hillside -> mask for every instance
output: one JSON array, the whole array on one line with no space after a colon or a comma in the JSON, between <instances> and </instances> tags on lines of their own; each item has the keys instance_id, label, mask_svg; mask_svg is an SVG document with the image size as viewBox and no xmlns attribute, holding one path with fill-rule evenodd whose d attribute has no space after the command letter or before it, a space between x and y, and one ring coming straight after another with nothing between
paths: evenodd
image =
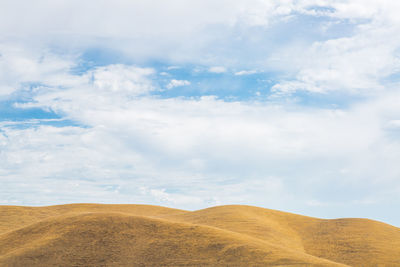
<instances>
[{"instance_id":1,"label":"hillside","mask_svg":"<svg viewBox=\"0 0 400 267\"><path fill-rule=\"evenodd\" d=\"M0 266L189 266L400 266L400 229L383 223L365 219L348 219L324 220L272 210L248 206L220 206L192 212L155 206L137 205L72 204L44 207L0 206Z\"/></svg>"}]
</instances>

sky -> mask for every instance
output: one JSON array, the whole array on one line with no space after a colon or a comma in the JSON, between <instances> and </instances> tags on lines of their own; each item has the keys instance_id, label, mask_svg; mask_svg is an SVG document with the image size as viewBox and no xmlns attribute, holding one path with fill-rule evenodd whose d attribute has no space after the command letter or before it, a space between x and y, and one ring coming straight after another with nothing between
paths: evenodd
<instances>
[{"instance_id":1,"label":"sky","mask_svg":"<svg viewBox=\"0 0 400 267\"><path fill-rule=\"evenodd\" d=\"M176 0L86 0L1 0L0 9L0 205L48 205L79 202L151 204L191 210L226 204L247 204L323 218L364 217L400 226L400 34L400 2L396 0Z\"/></svg>"}]
</instances>

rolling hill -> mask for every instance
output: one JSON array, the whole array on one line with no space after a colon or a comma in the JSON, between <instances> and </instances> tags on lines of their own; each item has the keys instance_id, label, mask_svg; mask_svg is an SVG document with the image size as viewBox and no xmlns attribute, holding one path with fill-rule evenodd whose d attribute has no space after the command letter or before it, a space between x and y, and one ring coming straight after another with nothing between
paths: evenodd
<instances>
[{"instance_id":1,"label":"rolling hill","mask_svg":"<svg viewBox=\"0 0 400 267\"><path fill-rule=\"evenodd\" d=\"M366 219L346 219L324 220L279 211L247 206L220 206L191 212L182 210L145 205L70 204L44 207L0 206L0 266L400 266L400 229L383 223Z\"/></svg>"}]
</instances>

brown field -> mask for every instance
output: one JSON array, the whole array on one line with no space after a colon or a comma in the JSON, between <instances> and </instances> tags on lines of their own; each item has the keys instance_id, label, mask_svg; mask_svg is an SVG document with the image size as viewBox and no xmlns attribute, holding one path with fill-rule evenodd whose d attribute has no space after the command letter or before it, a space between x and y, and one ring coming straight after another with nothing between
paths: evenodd
<instances>
[{"instance_id":1,"label":"brown field","mask_svg":"<svg viewBox=\"0 0 400 267\"><path fill-rule=\"evenodd\" d=\"M155 206L135 205L69 204L56 206L40 207L0 206L0 266L400 266L400 229L387 224L366 219L345 219L325 220L249 206L220 206L192 212Z\"/></svg>"}]
</instances>

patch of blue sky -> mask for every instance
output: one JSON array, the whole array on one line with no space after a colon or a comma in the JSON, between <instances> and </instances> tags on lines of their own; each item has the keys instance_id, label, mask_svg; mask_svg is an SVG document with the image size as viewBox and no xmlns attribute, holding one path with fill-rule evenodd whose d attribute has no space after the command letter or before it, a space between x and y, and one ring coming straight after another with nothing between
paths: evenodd
<instances>
[{"instance_id":1,"label":"patch of blue sky","mask_svg":"<svg viewBox=\"0 0 400 267\"><path fill-rule=\"evenodd\" d=\"M53 120L42 120L38 121L38 124L41 125L47 125L55 127L65 127L70 126L84 128L88 128L88 126L83 125L75 121L67 119L55 119Z\"/></svg>"},{"instance_id":2,"label":"patch of blue sky","mask_svg":"<svg viewBox=\"0 0 400 267\"><path fill-rule=\"evenodd\" d=\"M6 100L0 101L0 122L3 122L3 125L14 128L19 129L23 129L45 125L49 125L55 127L75 126L80 127L86 127L76 122L63 118L62 115L56 113L50 110L46 110L41 108L34 107L30 108L24 107L17 107L16 102L20 104L26 102L18 99L8 99Z\"/></svg>"},{"instance_id":3,"label":"patch of blue sky","mask_svg":"<svg viewBox=\"0 0 400 267\"><path fill-rule=\"evenodd\" d=\"M83 126L73 121L65 119L38 119L34 118L36 119L24 120L14 120L0 121L0 125L1 123L2 125L0 128L0 133L1 131L1 127L4 127L12 129L17 129L19 130L35 128L46 125L48 126L57 127L74 127L87 128L87 126Z\"/></svg>"},{"instance_id":4,"label":"patch of blue sky","mask_svg":"<svg viewBox=\"0 0 400 267\"><path fill-rule=\"evenodd\" d=\"M213 73L204 68L198 67L182 68L178 67L174 67L158 73L158 82L161 90L152 93L163 98L184 97L199 97L212 95L227 101L244 101L268 94L277 76L275 74L263 72L244 75L237 75L233 72L229 71L222 73ZM189 81L190 85L177 86L168 89L168 85L172 80L182 80Z\"/></svg>"},{"instance_id":5,"label":"patch of blue sky","mask_svg":"<svg viewBox=\"0 0 400 267\"><path fill-rule=\"evenodd\" d=\"M89 48L82 52L77 61L75 66L70 70L71 74L80 75L88 71L97 67L106 66L112 64L125 64L130 65L134 63L127 57L123 55L123 53L110 49L102 47L93 47Z\"/></svg>"},{"instance_id":6,"label":"patch of blue sky","mask_svg":"<svg viewBox=\"0 0 400 267\"><path fill-rule=\"evenodd\" d=\"M228 46L222 44L215 47L225 47L224 51L218 51L218 54L232 54L232 62L228 62L228 71L223 73L209 73L206 67L200 67L192 65L168 67L167 63L154 62L150 65L159 72L158 83L162 90L153 93L164 98L181 97L200 97L206 95L213 95L225 100L242 101L262 98L271 94L270 89L273 84L283 78L288 79L287 75L295 75L288 73L279 73L271 67L264 68L263 71L247 75L234 75L235 61L244 62L240 66L244 69L250 70L255 67L251 62L257 64L261 62L260 55L267 55L280 46L298 41L311 44L313 42L345 37L353 35L359 23L354 21L336 19L328 16L318 17L306 15L298 15L286 21L280 21L277 25L266 29L262 27L245 28L252 33L241 33L240 27L233 32L243 38L228 38L232 43ZM346 106L354 99L335 95L308 94L300 91L295 97L303 104L329 107L335 105L339 107ZM165 88L172 79L189 81L191 85L173 87L169 89ZM252 39L244 38L251 35Z\"/></svg>"},{"instance_id":7,"label":"patch of blue sky","mask_svg":"<svg viewBox=\"0 0 400 267\"><path fill-rule=\"evenodd\" d=\"M284 39L301 40L324 41L337 38L350 37L355 33L359 25L367 22L368 21L356 20L340 19L328 16L315 16L302 14L298 14L290 19L271 28L275 37L278 38L278 42L282 42L287 41Z\"/></svg>"},{"instance_id":8,"label":"patch of blue sky","mask_svg":"<svg viewBox=\"0 0 400 267\"><path fill-rule=\"evenodd\" d=\"M235 75L239 70L228 70L222 73L213 73L208 71L208 67L204 66L170 64L166 62L157 61L153 61L139 67L150 67L156 70L158 74L155 77L155 83L160 89L152 92L153 95L163 98L170 98L181 97L194 98L211 95L226 101L243 101L259 99L266 99L271 93L270 89L284 74L276 72L256 72L251 74L241 75ZM115 53L111 51L102 49L90 49L83 53L78 65L72 72L78 75L96 67L114 64L133 64ZM169 83L174 79L189 81L191 85L178 86L171 88L167 88ZM311 97L305 94L298 94L297 97ZM42 110L43 115L48 113ZM304 103L313 101L309 101L304 101Z\"/></svg>"},{"instance_id":9,"label":"patch of blue sky","mask_svg":"<svg viewBox=\"0 0 400 267\"><path fill-rule=\"evenodd\" d=\"M364 96L351 94L349 93L347 94L343 92L338 92L334 91L325 93L317 93L305 91L297 91L290 95L290 99L297 104L306 107L314 108L333 109L346 109L351 107L354 103L363 101L367 98Z\"/></svg>"},{"instance_id":10,"label":"patch of blue sky","mask_svg":"<svg viewBox=\"0 0 400 267\"><path fill-rule=\"evenodd\" d=\"M31 83L21 83L21 90L18 90L4 99L0 100L0 121L22 121L34 119L60 119L61 117L57 114L50 110L46 110L39 108L26 108L18 107L16 104L24 103L32 101L33 91L38 87L45 86L40 83L33 82Z\"/></svg>"},{"instance_id":11,"label":"patch of blue sky","mask_svg":"<svg viewBox=\"0 0 400 267\"><path fill-rule=\"evenodd\" d=\"M211 73L205 68L193 66L187 66L183 67L177 66L159 66L158 82L160 90L154 91L152 94L162 98L172 98L176 97L191 98L198 98L204 96L215 96L219 99L226 101L285 101L284 97L289 97L290 101L302 106L333 109L345 109L351 106L355 102L364 100L362 96L346 94L339 92L316 93L304 91L297 91L289 96L275 98L270 88L286 75L285 74L276 72L260 72L244 75L235 75L235 72L229 71L222 73ZM178 86L168 89L168 85L173 79L190 81L190 85Z\"/></svg>"},{"instance_id":12,"label":"patch of blue sky","mask_svg":"<svg viewBox=\"0 0 400 267\"><path fill-rule=\"evenodd\" d=\"M0 121L21 121L33 119L60 119L61 117L55 113L51 111L47 111L39 108L20 108L15 106L16 101L10 100L5 101L0 101Z\"/></svg>"}]
</instances>

